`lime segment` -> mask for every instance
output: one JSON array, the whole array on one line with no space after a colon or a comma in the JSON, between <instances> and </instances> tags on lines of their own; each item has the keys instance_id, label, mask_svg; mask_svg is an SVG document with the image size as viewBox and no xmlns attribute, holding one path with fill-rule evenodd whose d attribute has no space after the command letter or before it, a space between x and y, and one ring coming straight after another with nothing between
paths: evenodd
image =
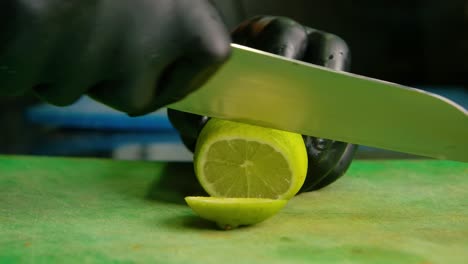
<instances>
[{"instance_id":1,"label":"lime segment","mask_svg":"<svg viewBox=\"0 0 468 264\"><path fill-rule=\"evenodd\" d=\"M190 196L185 198L186 202L196 214L203 218L217 223L218 227L225 230L233 229L239 226L257 224L273 216L287 204L287 200L251 198L227 198Z\"/></svg>"}]
</instances>

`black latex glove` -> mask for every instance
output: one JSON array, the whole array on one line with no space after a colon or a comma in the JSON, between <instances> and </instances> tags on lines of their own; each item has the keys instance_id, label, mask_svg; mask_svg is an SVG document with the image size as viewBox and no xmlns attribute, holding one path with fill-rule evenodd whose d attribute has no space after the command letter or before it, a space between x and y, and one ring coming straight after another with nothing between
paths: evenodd
<instances>
[{"instance_id":1,"label":"black latex glove","mask_svg":"<svg viewBox=\"0 0 468 264\"><path fill-rule=\"evenodd\" d=\"M290 19L282 17L260 16L248 20L239 25L232 33L233 42L246 46L283 56L323 66L340 71L348 70L350 63L350 55L346 43L336 35L305 27ZM308 170L306 179L301 191L310 191L319 189L329 185L345 173L352 161L357 146L343 142L308 136L303 136L308 156ZM180 133L184 143L189 149L193 151L199 131L208 118L169 109L169 117L172 123Z\"/></svg>"},{"instance_id":2,"label":"black latex glove","mask_svg":"<svg viewBox=\"0 0 468 264\"><path fill-rule=\"evenodd\" d=\"M0 94L15 95L23 94L31 89L41 98L55 105L68 105L84 94L88 94L95 99L131 115L145 114L158 108L181 99L201 85L229 55L229 35L216 10L205 0L2 0L0 4Z\"/></svg>"}]
</instances>

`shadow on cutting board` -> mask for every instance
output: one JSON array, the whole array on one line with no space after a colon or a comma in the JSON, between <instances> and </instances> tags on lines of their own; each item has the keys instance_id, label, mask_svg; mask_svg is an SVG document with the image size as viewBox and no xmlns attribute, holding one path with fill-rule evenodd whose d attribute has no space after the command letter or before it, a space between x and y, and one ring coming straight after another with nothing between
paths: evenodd
<instances>
[{"instance_id":1,"label":"shadow on cutting board","mask_svg":"<svg viewBox=\"0 0 468 264\"><path fill-rule=\"evenodd\" d=\"M187 196L208 196L199 183L194 172L193 163L187 162L171 162L166 165L157 179L155 179L149 188L146 195L146 199L161 202L180 204L186 204L184 198Z\"/></svg>"},{"instance_id":2,"label":"shadow on cutting board","mask_svg":"<svg viewBox=\"0 0 468 264\"><path fill-rule=\"evenodd\" d=\"M213 222L203 219L198 216L194 214L195 215L181 215L169 217L161 222L161 224L165 227L169 229L181 229L181 228L185 229L208 230L217 230L216 224Z\"/></svg>"},{"instance_id":3,"label":"shadow on cutting board","mask_svg":"<svg viewBox=\"0 0 468 264\"><path fill-rule=\"evenodd\" d=\"M158 178L153 181L148 190L146 195L146 199L153 201L183 205L187 206L187 205L184 199L187 196L209 196L203 189L199 183L194 172L193 163L187 162L171 162L166 165ZM194 215L181 215L173 216L163 220L162 224L168 228L175 229L184 228L202 230L215 230L216 226L214 223L203 219L193 214Z\"/></svg>"}]
</instances>

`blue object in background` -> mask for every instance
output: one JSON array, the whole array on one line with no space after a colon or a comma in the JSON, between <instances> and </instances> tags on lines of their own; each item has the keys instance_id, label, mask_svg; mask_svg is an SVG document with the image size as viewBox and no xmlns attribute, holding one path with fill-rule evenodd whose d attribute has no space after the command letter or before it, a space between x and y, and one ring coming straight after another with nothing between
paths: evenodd
<instances>
[{"instance_id":1,"label":"blue object in background","mask_svg":"<svg viewBox=\"0 0 468 264\"><path fill-rule=\"evenodd\" d=\"M96 156L106 152L110 157L130 145L136 145L154 150L161 145L168 153L167 157L173 158L174 154L169 152L177 151L185 161L190 157L188 150L185 150L177 132L168 119L166 109L162 109L144 116L132 117L93 100L86 96L84 96L72 105L64 107L59 107L48 104L42 104L31 107L25 111L25 117L28 122L41 126L55 128L35 144L31 154L38 155L67 156ZM172 146L173 151L167 151L167 146ZM163 155L157 155L163 159Z\"/></svg>"},{"instance_id":2,"label":"blue object in background","mask_svg":"<svg viewBox=\"0 0 468 264\"><path fill-rule=\"evenodd\" d=\"M176 132L167 117L166 110L164 109L142 116L136 117L131 117L123 113L97 102L86 96L84 96L73 104L65 107L59 107L47 104L41 104L30 108L26 110L26 119L32 123L55 127L66 128L91 129L102 130L123 131L121 130L132 131L167 131Z\"/></svg>"},{"instance_id":3,"label":"blue object in background","mask_svg":"<svg viewBox=\"0 0 468 264\"><path fill-rule=\"evenodd\" d=\"M421 86L416 88L442 96L458 104L464 108L464 109L468 109L468 94L467 90L468 88L455 86L451 87L426 86Z\"/></svg>"}]
</instances>

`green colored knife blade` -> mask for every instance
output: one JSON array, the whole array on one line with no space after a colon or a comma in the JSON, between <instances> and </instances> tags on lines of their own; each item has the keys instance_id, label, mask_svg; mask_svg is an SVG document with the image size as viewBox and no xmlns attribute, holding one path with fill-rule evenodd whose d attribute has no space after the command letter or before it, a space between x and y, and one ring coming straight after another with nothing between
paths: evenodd
<instances>
[{"instance_id":1,"label":"green colored knife blade","mask_svg":"<svg viewBox=\"0 0 468 264\"><path fill-rule=\"evenodd\" d=\"M232 44L232 53L230 58L205 85L182 100L168 107L187 112L237 121L346 142L440 159L447 159L468 162L468 115L465 109L446 98L417 89L344 72L339 72L315 65L290 59L234 44Z\"/></svg>"}]
</instances>

